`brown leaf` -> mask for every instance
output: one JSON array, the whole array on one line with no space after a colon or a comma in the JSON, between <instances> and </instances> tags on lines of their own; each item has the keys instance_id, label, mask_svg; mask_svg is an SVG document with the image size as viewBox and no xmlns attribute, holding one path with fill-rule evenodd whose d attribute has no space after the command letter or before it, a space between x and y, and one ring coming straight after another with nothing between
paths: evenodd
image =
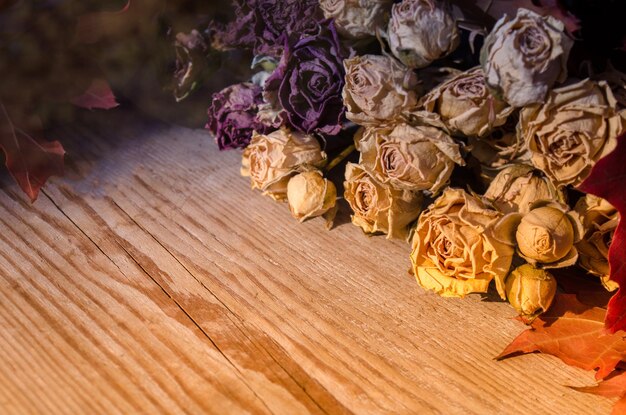
<instances>
[{"instance_id":1,"label":"brown leaf","mask_svg":"<svg viewBox=\"0 0 626 415\"><path fill-rule=\"evenodd\" d=\"M5 154L5 165L18 184L32 201L36 200L40 189L51 175L63 175L63 165L64 151L62 145L57 141L48 141L43 138L41 122L37 117L28 117L19 110L9 113L9 109L0 100L0 146Z\"/></svg>"},{"instance_id":2,"label":"brown leaf","mask_svg":"<svg viewBox=\"0 0 626 415\"><path fill-rule=\"evenodd\" d=\"M79 107L89 109L111 109L116 107L119 105L107 81L103 79L94 79L88 88L83 94L72 99L71 103Z\"/></svg>"},{"instance_id":3,"label":"brown leaf","mask_svg":"<svg viewBox=\"0 0 626 415\"><path fill-rule=\"evenodd\" d=\"M604 322L606 310L600 308L587 306L578 301L575 295L565 294L558 294L551 308L532 323L532 328L521 333L496 359L501 359L514 355L535 352L546 353L557 357L567 364L587 370L597 370L596 379L602 379L609 375L616 367L621 360L626 358L626 343L624 339L625 333L621 331L610 335L605 331Z\"/></svg>"},{"instance_id":4,"label":"brown leaf","mask_svg":"<svg viewBox=\"0 0 626 415\"><path fill-rule=\"evenodd\" d=\"M619 397L620 399L615 403L612 411L612 415L621 415L626 413L626 371L620 370L601 382L594 386L586 387L573 387L571 388L580 392L589 393L609 398Z\"/></svg>"}]
</instances>

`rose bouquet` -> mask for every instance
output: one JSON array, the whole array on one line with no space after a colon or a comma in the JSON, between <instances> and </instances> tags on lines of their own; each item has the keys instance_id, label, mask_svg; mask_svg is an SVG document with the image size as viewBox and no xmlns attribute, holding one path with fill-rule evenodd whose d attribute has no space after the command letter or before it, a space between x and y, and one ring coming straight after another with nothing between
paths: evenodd
<instances>
[{"instance_id":1,"label":"rose bouquet","mask_svg":"<svg viewBox=\"0 0 626 415\"><path fill-rule=\"evenodd\" d=\"M473 293L487 293L491 287L518 312L521 320L539 330L555 309L573 300L561 291L570 286L568 274L581 269L590 285L598 280L609 293L619 288L620 278L610 266L611 247L619 221L619 207L594 194L593 187L584 188L597 163L613 152L626 131L626 112L623 105L624 75L609 64L605 72L595 70L592 57L586 72L575 66L570 56L586 52L579 19L559 5L509 9L489 24L467 13L464 2L450 4L433 0L372 1L326 0L304 2L251 0L237 2L232 23L211 26L207 34L220 49L245 48L253 51L255 76L213 95L206 125L221 148L243 148L242 175L250 177L252 188L285 203L298 221L324 215L330 224L342 200L348 203L352 223L367 233L408 240L412 272L421 287L447 297L461 297ZM576 364L568 353L537 345L521 347L519 338L502 355L538 350L557 355L570 364ZM333 183L331 169L345 168L343 182ZM606 319L609 330L616 331L623 327ZM613 307L625 307L614 298ZM626 359L626 346L619 347Z\"/></svg>"}]
</instances>

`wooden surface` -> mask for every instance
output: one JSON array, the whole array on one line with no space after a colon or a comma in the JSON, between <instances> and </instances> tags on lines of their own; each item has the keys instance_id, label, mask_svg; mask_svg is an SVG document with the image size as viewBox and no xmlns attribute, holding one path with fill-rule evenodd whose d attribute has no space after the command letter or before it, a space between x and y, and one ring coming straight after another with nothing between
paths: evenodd
<instances>
[{"instance_id":1,"label":"wooden surface","mask_svg":"<svg viewBox=\"0 0 626 415\"><path fill-rule=\"evenodd\" d=\"M325 231L322 218L299 224L289 216L287 207L249 190L248 181L239 176L239 152L219 152L204 132L168 126L127 112L89 113L81 124L54 132L69 152L66 177L53 180L32 206L4 173L0 185L0 414L78 414L155 413L276 414L609 414L611 400L572 391L563 385L592 385L591 373L574 369L549 356L529 355L496 363L493 358L523 327L511 318L514 311L494 298L473 295L463 300L443 299L419 289L409 273L408 244L367 236L343 218L333 231Z\"/></svg>"}]
</instances>

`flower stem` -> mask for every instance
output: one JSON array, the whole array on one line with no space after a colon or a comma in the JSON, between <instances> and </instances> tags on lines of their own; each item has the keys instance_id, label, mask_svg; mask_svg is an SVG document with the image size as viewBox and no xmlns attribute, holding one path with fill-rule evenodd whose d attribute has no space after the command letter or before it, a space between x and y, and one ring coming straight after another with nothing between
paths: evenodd
<instances>
[{"instance_id":1,"label":"flower stem","mask_svg":"<svg viewBox=\"0 0 626 415\"><path fill-rule=\"evenodd\" d=\"M324 172L328 172L331 170L343 161L355 151L356 149L354 144L352 144L346 148L328 163L324 169Z\"/></svg>"}]
</instances>

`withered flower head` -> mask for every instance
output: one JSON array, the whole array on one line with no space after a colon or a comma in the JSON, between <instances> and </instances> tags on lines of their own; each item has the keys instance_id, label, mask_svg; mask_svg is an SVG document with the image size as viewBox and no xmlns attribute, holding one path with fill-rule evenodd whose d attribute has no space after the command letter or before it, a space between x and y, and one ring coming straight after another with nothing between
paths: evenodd
<instances>
[{"instance_id":1,"label":"withered flower head","mask_svg":"<svg viewBox=\"0 0 626 415\"><path fill-rule=\"evenodd\" d=\"M421 68L427 66L435 60L443 57L455 50L460 41L459 33L455 22L449 13L436 0L404 0L401 2L393 5L387 32L390 47L393 54L405 65L412 68Z\"/></svg>"},{"instance_id":2,"label":"withered flower head","mask_svg":"<svg viewBox=\"0 0 626 415\"><path fill-rule=\"evenodd\" d=\"M408 235L408 225L414 221L420 214L423 197L420 193L407 190L399 190L381 182L367 172L362 166L349 162L346 167L344 187L345 191L344 196L354 213L352 217L352 223L362 228L365 233L386 233L388 238L406 239Z\"/></svg>"},{"instance_id":3,"label":"withered flower head","mask_svg":"<svg viewBox=\"0 0 626 415\"><path fill-rule=\"evenodd\" d=\"M302 222L306 219L323 215L335 207L337 194L335 185L329 180L324 178L322 172L318 170L312 170L297 174L289 180L287 188L287 196L290 210L294 218Z\"/></svg>"},{"instance_id":4,"label":"withered flower head","mask_svg":"<svg viewBox=\"0 0 626 415\"><path fill-rule=\"evenodd\" d=\"M345 85L343 91L344 104L347 108L346 118L360 125L376 125L396 119L405 111L412 109L417 103L417 78L414 72L406 68L391 57L379 55L364 55L344 60L344 65L346 72Z\"/></svg>"},{"instance_id":5,"label":"withered flower head","mask_svg":"<svg viewBox=\"0 0 626 415\"><path fill-rule=\"evenodd\" d=\"M556 280L550 273L545 270L536 268L529 264L525 264L513 270L506 280L506 291L507 299L511 305L526 322L529 323L542 313L548 310L556 294L557 284Z\"/></svg>"},{"instance_id":6,"label":"withered flower head","mask_svg":"<svg viewBox=\"0 0 626 415\"><path fill-rule=\"evenodd\" d=\"M500 96L513 107L520 107L534 103L542 102L550 88L557 82L563 82L567 76L567 59L573 42L564 32L564 26L562 22L550 16L543 16L521 7L514 18L504 15L496 24L492 31L487 37L481 51L481 61L487 83Z\"/></svg>"},{"instance_id":7,"label":"withered flower head","mask_svg":"<svg viewBox=\"0 0 626 415\"><path fill-rule=\"evenodd\" d=\"M334 19L335 25L339 33L343 36L352 39L360 39L375 36L378 30L384 30L389 18L390 11L393 0L320 0L320 6L326 19Z\"/></svg>"},{"instance_id":8,"label":"withered flower head","mask_svg":"<svg viewBox=\"0 0 626 415\"><path fill-rule=\"evenodd\" d=\"M578 264L592 274L600 277L603 284L609 291L615 291L618 287L617 283L609 279L610 272L608 260L608 252L614 233L619 221L619 212L610 203L603 199L587 193L583 198L579 199L574 210L580 214L584 230L584 234L582 238L576 245L579 253Z\"/></svg>"},{"instance_id":9,"label":"withered flower head","mask_svg":"<svg viewBox=\"0 0 626 415\"><path fill-rule=\"evenodd\" d=\"M387 183L396 188L416 191L424 190L435 194L447 184L456 164L465 165L459 150L459 145L450 137L442 131L432 127L420 126L414 127L404 123L360 130L355 139L357 148L361 153L361 164L367 169L381 182Z\"/></svg>"},{"instance_id":10,"label":"withered flower head","mask_svg":"<svg viewBox=\"0 0 626 415\"><path fill-rule=\"evenodd\" d=\"M514 250L511 244L495 238L493 226L502 214L488 206L478 198L460 189L447 188L420 217L413 238L411 257L414 273L420 286L447 297L462 297L467 294L477 292L482 293L487 292L490 281L496 279L496 287L501 297L505 298L504 280L510 267Z\"/></svg>"},{"instance_id":11,"label":"withered flower head","mask_svg":"<svg viewBox=\"0 0 626 415\"><path fill-rule=\"evenodd\" d=\"M250 177L252 189L261 189L263 193L278 201L284 201L287 197L287 186L290 178L297 173L320 167L326 160L326 156L314 136L298 132L292 132L283 128L266 135L254 132L250 143L243 152L241 174Z\"/></svg>"},{"instance_id":12,"label":"withered flower head","mask_svg":"<svg viewBox=\"0 0 626 415\"><path fill-rule=\"evenodd\" d=\"M626 129L624 114L616 112L616 102L607 83L584 80L575 84L552 90L549 94L544 104L526 107L521 111L518 127L518 131L530 153L533 165L544 172L557 186L578 185L584 180L597 160L606 155L615 148L618 136Z\"/></svg>"}]
</instances>

